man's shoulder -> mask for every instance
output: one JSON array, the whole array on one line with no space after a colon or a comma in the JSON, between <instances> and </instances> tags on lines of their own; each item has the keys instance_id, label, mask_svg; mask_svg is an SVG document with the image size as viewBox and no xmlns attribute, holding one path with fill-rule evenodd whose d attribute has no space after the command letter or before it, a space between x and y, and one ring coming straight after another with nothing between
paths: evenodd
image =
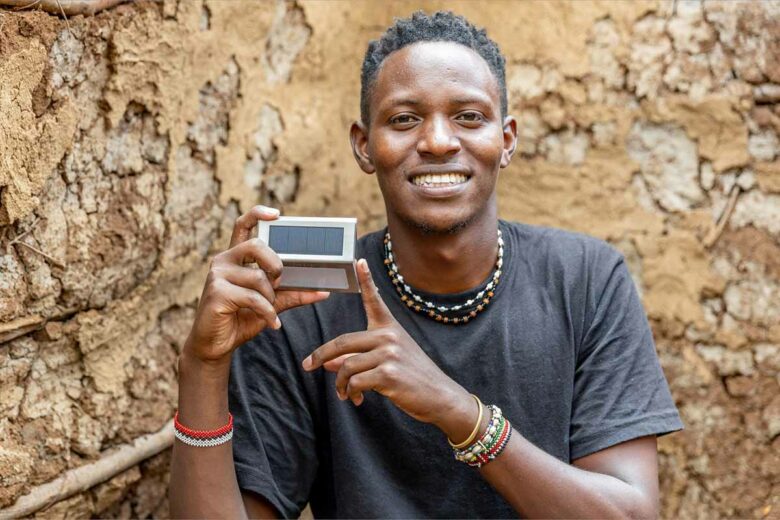
<instances>
[{"instance_id":1,"label":"man's shoulder","mask_svg":"<svg viewBox=\"0 0 780 520\"><path fill-rule=\"evenodd\" d=\"M584 267L596 268L608 265L613 266L623 260L623 254L612 245L604 240L584 233L557 228L511 221L501 221L505 228L511 233L513 242L520 250L520 254L530 261L559 264L563 266L583 268Z\"/></svg>"}]
</instances>

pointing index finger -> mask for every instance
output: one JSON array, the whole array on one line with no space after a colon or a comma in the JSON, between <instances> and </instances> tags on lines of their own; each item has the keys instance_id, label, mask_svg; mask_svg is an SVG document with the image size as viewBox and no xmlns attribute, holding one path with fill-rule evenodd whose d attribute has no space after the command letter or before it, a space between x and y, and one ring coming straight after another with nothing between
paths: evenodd
<instances>
[{"instance_id":1,"label":"pointing index finger","mask_svg":"<svg viewBox=\"0 0 780 520\"><path fill-rule=\"evenodd\" d=\"M358 272L358 278L361 289L361 295L368 320L369 328L373 325L382 325L394 320L392 315L382 299L372 277L367 261L363 257L357 262Z\"/></svg>"}]
</instances>

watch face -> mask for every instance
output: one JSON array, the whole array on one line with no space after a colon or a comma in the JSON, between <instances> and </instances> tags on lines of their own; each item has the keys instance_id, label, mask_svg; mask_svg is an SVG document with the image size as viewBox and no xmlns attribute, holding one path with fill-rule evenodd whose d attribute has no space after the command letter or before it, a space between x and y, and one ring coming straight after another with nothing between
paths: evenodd
<instances>
[{"instance_id":1,"label":"watch face","mask_svg":"<svg viewBox=\"0 0 780 520\"><path fill-rule=\"evenodd\" d=\"M330 255L339 256L343 254L344 229L340 227L279 226L271 224L269 228L269 238L268 243L271 249L278 253L283 254Z\"/></svg>"}]
</instances>

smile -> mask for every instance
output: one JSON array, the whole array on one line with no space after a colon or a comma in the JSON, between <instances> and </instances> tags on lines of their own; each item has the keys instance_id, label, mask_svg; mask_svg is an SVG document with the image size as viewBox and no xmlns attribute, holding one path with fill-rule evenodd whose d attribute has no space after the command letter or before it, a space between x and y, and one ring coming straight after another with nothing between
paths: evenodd
<instances>
[{"instance_id":1,"label":"smile","mask_svg":"<svg viewBox=\"0 0 780 520\"><path fill-rule=\"evenodd\" d=\"M430 174L418 175L412 178L411 182L417 186L429 187L448 186L462 184L468 181L467 175L455 173L443 173L441 174Z\"/></svg>"}]
</instances>

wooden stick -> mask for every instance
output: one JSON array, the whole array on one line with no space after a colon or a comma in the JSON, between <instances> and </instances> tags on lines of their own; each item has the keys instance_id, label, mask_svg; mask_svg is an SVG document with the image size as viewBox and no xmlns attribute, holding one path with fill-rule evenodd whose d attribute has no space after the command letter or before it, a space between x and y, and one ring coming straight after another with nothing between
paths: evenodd
<instances>
[{"instance_id":1,"label":"wooden stick","mask_svg":"<svg viewBox=\"0 0 780 520\"><path fill-rule=\"evenodd\" d=\"M45 484L33 488L30 493L21 497L10 507L0 511L0 520L12 519L26 516L95 486L138 464L172 446L174 437L173 432L173 422L171 419L162 429L157 432L137 438L132 444L125 445L103 456L96 461L68 471L58 478Z\"/></svg>"},{"instance_id":2,"label":"wooden stick","mask_svg":"<svg viewBox=\"0 0 780 520\"><path fill-rule=\"evenodd\" d=\"M0 323L0 334L4 334L9 332L13 332L19 329L32 325L38 325L43 322L43 318L39 315L30 315L7 322L3 323Z\"/></svg>"},{"instance_id":3,"label":"wooden stick","mask_svg":"<svg viewBox=\"0 0 780 520\"><path fill-rule=\"evenodd\" d=\"M6 323L0 324L0 345L18 337L29 333L44 327L50 321L66 319L70 317L79 311L79 307L71 307L63 309L59 312L45 318L37 315L28 316L16 319Z\"/></svg>"},{"instance_id":4,"label":"wooden stick","mask_svg":"<svg viewBox=\"0 0 780 520\"><path fill-rule=\"evenodd\" d=\"M17 9L26 9L37 7L47 12L64 16L69 15L93 15L102 10L113 7L129 0L0 0L0 5L5 5L14 7Z\"/></svg>"},{"instance_id":5,"label":"wooden stick","mask_svg":"<svg viewBox=\"0 0 780 520\"><path fill-rule=\"evenodd\" d=\"M725 228L735 207L741 189L736 183L732 188L730 193L728 202L716 225L712 227L703 241L706 248L710 248L715 244Z\"/></svg>"},{"instance_id":6,"label":"wooden stick","mask_svg":"<svg viewBox=\"0 0 780 520\"><path fill-rule=\"evenodd\" d=\"M65 270L66 266L57 260L46 253L38 249L31 245L24 242L18 242L19 245L22 245L37 253L47 259L56 266L60 267Z\"/></svg>"},{"instance_id":7,"label":"wooden stick","mask_svg":"<svg viewBox=\"0 0 780 520\"><path fill-rule=\"evenodd\" d=\"M25 236L31 232L37 224L40 219L41 218L37 217L27 230L22 233L14 238L9 242L9 245L13 245L18 242Z\"/></svg>"}]
</instances>

